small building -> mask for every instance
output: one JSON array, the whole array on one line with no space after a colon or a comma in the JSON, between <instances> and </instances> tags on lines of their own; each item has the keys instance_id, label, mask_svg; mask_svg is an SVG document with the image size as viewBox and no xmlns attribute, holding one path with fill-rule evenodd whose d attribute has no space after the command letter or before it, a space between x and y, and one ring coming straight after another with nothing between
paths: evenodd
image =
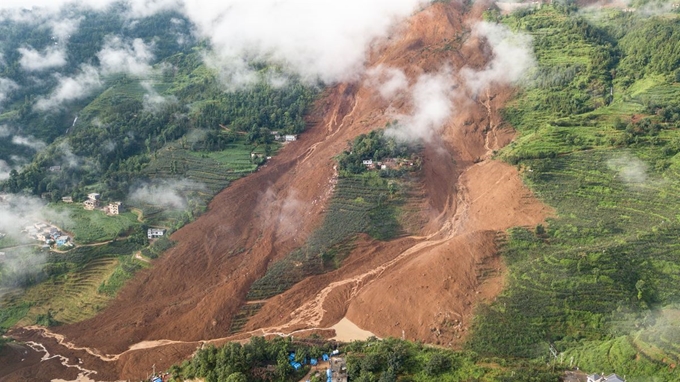
<instances>
[{"instance_id":1,"label":"small building","mask_svg":"<svg viewBox=\"0 0 680 382\"><path fill-rule=\"evenodd\" d=\"M83 204L85 209L88 210L93 210L99 207L99 204L100 194L96 193L90 193L89 195L88 193L88 198Z\"/></svg>"},{"instance_id":2,"label":"small building","mask_svg":"<svg viewBox=\"0 0 680 382\"><path fill-rule=\"evenodd\" d=\"M67 203L73 203L73 198L70 196L65 196L67 197L62 197L62 202Z\"/></svg>"},{"instance_id":3,"label":"small building","mask_svg":"<svg viewBox=\"0 0 680 382\"><path fill-rule=\"evenodd\" d=\"M165 229L153 228L149 228L147 232L147 235L148 239L154 239L159 238L164 236L166 231Z\"/></svg>"},{"instance_id":4,"label":"small building","mask_svg":"<svg viewBox=\"0 0 680 382\"><path fill-rule=\"evenodd\" d=\"M61 166L50 166L48 170L51 172L60 172L61 170Z\"/></svg>"},{"instance_id":5,"label":"small building","mask_svg":"<svg viewBox=\"0 0 680 382\"><path fill-rule=\"evenodd\" d=\"M592 374L587 376L587 382L625 382L625 380L620 377L616 374L611 374L608 376L606 376L598 374Z\"/></svg>"},{"instance_id":6,"label":"small building","mask_svg":"<svg viewBox=\"0 0 680 382\"><path fill-rule=\"evenodd\" d=\"M122 213L123 208L122 206L122 202L117 201L109 204L105 208L105 213L109 214L110 215L119 215L121 211Z\"/></svg>"},{"instance_id":7,"label":"small building","mask_svg":"<svg viewBox=\"0 0 680 382\"><path fill-rule=\"evenodd\" d=\"M68 236L60 236L56 238L56 245L59 246L63 246L69 243L70 239Z\"/></svg>"},{"instance_id":8,"label":"small building","mask_svg":"<svg viewBox=\"0 0 680 382\"><path fill-rule=\"evenodd\" d=\"M296 141L297 139L297 135L292 135L288 134L290 135L285 135L284 138L285 142L289 142Z\"/></svg>"},{"instance_id":9,"label":"small building","mask_svg":"<svg viewBox=\"0 0 680 382\"><path fill-rule=\"evenodd\" d=\"M4 262L6 259L6 253L4 252L0 252L0 262Z\"/></svg>"}]
</instances>

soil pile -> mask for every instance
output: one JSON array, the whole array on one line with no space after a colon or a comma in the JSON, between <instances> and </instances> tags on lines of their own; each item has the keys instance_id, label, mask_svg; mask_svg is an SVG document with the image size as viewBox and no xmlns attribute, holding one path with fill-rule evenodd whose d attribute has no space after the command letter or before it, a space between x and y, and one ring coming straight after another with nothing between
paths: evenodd
<instances>
[{"instance_id":1,"label":"soil pile","mask_svg":"<svg viewBox=\"0 0 680 382\"><path fill-rule=\"evenodd\" d=\"M338 270L304 280L285 293L268 300L238 336L229 334L232 318L244 304L251 284L263 275L271 264L301 245L321 221L326 204L332 194L335 174L333 157L341 153L356 136L384 126L395 115L411 113L413 106L407 97L389 103L365 80L337 85L327 90L310 115L310 128L256 173L240 180L216 196L203 216L172 235L178 244L128 284L106 310L93 319L55 330L58 336L33 329L14 331L13 336L23 339L43 338L42 344L51 352L82 360L84 368L97 371L96 380L145 378L154 363L159 370L183 359L207 342L218 344L255 335L322 333L332 336L333 330L326 330L346 317L360 328L382 337L392 336L450 345L459 343L468 326L474 305L499 293L503 283L503 265L496 253L497 233L515 225L536 225L551 213L522 184L514 167L490 159L492 152L507 144L514 136L511 128L502 124L498 110L512 94L511 88L498 86L481 95L463 95L456 100L457 111L440 133L426 144L423 155L423 188L426 199L421 208L426 222L420 235L382 243L362 236L353 252ZM454 2L450 4L438 3L418 13L396 31L390 40L377 45L369 57L368 67L388 66L402 70L411 84L420 74L438 72L445 67L453 73L463 67L482 68L491 58L484 41L465 41L470 20L478 19L484 6L478 3L471 11ZM21 379L15 372L10 378Z\"/></svg>"}]
</instances>

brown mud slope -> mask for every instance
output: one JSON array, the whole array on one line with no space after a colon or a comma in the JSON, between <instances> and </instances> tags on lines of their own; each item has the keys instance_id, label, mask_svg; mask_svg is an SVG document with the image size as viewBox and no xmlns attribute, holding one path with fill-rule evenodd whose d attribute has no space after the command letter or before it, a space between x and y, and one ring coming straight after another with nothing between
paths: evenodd
<instances>
[{"instance_id":1,"label":"brown mud slope","mask_svg":"<svg viewBox=\"0 0 680 382\"><path fill-rule=\"evenodd\" d=\"M392 115L410 113L412 106L407 96L388 104L363 80L329 88L312 112L309 129L255 174L240 180L214 198L207 213L172 236L177 245L127 285L109 307L95 318L59 329L42 343L53 354L72 354L69 359L81 358L86 368L97 371L96 379L143 378L154 362L159 369L181 360L206 340L246 338L250 335L308 333L307 329L328 328L346 316L355 324L380 336L403 336L433 343L452 344L465 333L474 305L482 299L492 299L503 286L503 266L496 254L496 233L515 225L536 225L551 213L522 186L515 168L489 159L492 152L510 142L514 131L500 123L498 109L513 93L508 87L495 87L478 96L461 94L455 101L457 111L438 136L424 150L423 179L427 200L422 209L428 221L419 236L401 238L390 242L376 242L364 236L339 270L303 281L284 294L266 301L260 312L249 321L242 336L229 337L231 319L241 307L251 284L265 274L268 266L305 242L305 238L318 226L334 185L334 158L355 136L385 125ZM483 40L460 43L467 35L470 20L478 19L483 6L468 11L460 5L438 3L417 14L393 33L392 39L374 47L367 66L383 65L402 69L412 83L423 73L434 73L447 66L454 73L463 66L482 68L490 58ZM15 338L34 340L46 336L35 328L14 331Z\"/></svg>"}]
</instances>

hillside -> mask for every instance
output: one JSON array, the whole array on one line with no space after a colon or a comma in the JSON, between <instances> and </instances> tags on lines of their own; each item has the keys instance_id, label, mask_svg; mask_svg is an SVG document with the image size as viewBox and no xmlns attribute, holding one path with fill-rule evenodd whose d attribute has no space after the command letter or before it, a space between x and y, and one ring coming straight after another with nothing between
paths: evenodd
<instances>
[{"instance_id":1,"label":"hillside","mask_svg":"<svg viewBox=\"0 0 680 382\"><path fill-rule=\"evenodd\" d=\"M677 326L677 268L679 120L677 97L680 88L677 8L651 13L649 4L638 4L635 12L610 7L532 6L504 15L494 4L436 2L417 11L370 46L362 73L330 84L319 92L300 76L283 88L272 86L265 66L258 81L244 90L223 91L218 76L191 51L162 58L181 69L157 81L158 92L178 99L187 115L178 119L177 112L125 114L119 101L141 102L138 84L123 77L115 79L78 114L89 125L104 122L113 127L103 139L118 139L126 130L150 129L146 147L133 144L101 178L122 194L129 176L152 180L197 179L206 186L184 190L189 212L167 212L140 204L150 221L177 227L163 253L147 267L125 268L125 255L146 246L132 237L113 241L109 246L76 248L63 257L68 271L13 296L3 322L21 322L8 332L12 338L66 359L0 367L11 381L43 375L74 379L79 375L104 380L145 378L151 366L166 370L200 350L192 361L171 368L176 377L220 380L237 373L255 380L268 373L282 380L300 380L285 360L288 351L316 354L330 345L323 338L393 337L416 342L370 340L345 347L350 376L358 380L556 380L559 373L572 368L625 375L633 382L651 377L674 380L679 355L674 339ZM84 275L118 285L92 313L35 309L43 288L64 288L64 296L85 296L84 281L70 275ZM73 129L69 139L87 152L94 129ZM270 141L272 130L300 133L296 140L279 146ZM0 357L17 361L19 344L10 344ZM245 153L254 158L276 154L265 161L237 162ZM22 179L30 186L29 167L6 182ZM127 270L121 279L104 278L115 269ZM206 127L210 130L197 141L190 132ZM95 179L81 184L83 192L99 182Z\"/></svg>"}]
</instances>

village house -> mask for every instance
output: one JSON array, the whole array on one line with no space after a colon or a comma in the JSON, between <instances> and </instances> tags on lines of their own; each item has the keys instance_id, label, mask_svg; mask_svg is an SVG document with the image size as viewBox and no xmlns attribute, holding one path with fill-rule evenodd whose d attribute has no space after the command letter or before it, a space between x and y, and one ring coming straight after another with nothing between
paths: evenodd
<instances>
[{"instance_id":1,"label":"village house","mask_svg":"<svg viewBox=\"0 0 680 382\"><path fill-rule=\"evenodd\" d=\"M119 215L122 210L123 210L122 204L123 203L118 201L109 204L104 208L104 212L110 215Z\"/></svg>"},{"instance_id":2,"label":"village house","mask_svg":"<svg viewBox=\"0 0 680 382\"><path fill-rule=\"evenodd\" d=\"M56 245L59 246L63 246L68 244L70 240L69 236L67 236L63 235L65 236L60 236L56 238Z\"/></svg>"},{"instance_id":3,"label":"village house","mask_svg":"<svg viewBox=\"0 0 680 382\"><path fill-rule=\"evenodd\" d=\"M611 374L611 375L605 377L604 375L594 374L592 374L587 376L587 382L625 382L625 380L615 374Z\"/></svg>"},{"instance_id":4,"label":"village house","mask_svg":"<svg viewBox=\"0 0 680 382\"><path fill-rule=\"evenodd\" d=\"M289 142L296 141L297 139L297 135L285 135L284 138L285 142Z\"/></svg>"},{"instance_id":5,"label":"village house","mask_svg":"<svg viewBox=\"0 0 680 382\"><path fill-rule=\"evenodd\" d=\"M51 172L60 172L61 170L61 166L50 166L48 170Z\"/></svg>"},{"instance_id":6,"label":"village house","mask_svg":"<svg viewBox=\"0 0 680 382\"><path fill-rule=\"evenodd\" d=\"M67 203L73 203L73 198L70 196L65 196L67 197L62 197L62 202Z\"/></svg>"},{"instance_id":7,"label":"village house","mask_svg":"<svg viewBox=\"0 0 680 382\"><path fill-rule=\"evenodd\" d=\"M148 239L152 239L159 238L164 236L166 231L165 229L153 228L149 228L147 232L147 235Z\"/></svg>"},{"instance_id":8,"label":"village house","mask_svg":"<svg viewBox=\"0 0 680 382\"><path fill-rule=\"evenodd\" d=\"M83 204L85 209L88 210L93 210L99 207L99 204L100 194L96 193L90 193L89 195L88 193L88 198Z\"/></svg>"}]
</instances>

